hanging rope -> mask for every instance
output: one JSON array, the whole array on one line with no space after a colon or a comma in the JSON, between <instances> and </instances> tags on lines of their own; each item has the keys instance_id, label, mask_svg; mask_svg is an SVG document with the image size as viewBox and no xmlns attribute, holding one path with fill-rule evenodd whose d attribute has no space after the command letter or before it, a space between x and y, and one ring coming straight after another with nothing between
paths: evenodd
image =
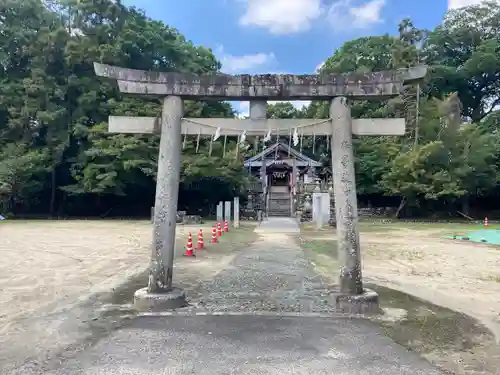
<instances>
[{"instance_id":1,"label":"hanging rope","mask_svg":"<svg viewBox=\"0 0 500 375\"><path fill-rule=\"evenodd\" d=\"M182 148L185 149L186 145L187 135L188 129L186 125L185 132L183 140Z\"/></svg>"},{"instance_id":2,"label":"hanging rope","mask_svg":"<svg viewBox=\"0 0 500 375\"><path fill-rule=\"evenodd\" d=\"M303 146L303 129L301 129L300 142L300 151L302 154Z\"/></svg>"},{"instance_id":3,"label":"hanging rope","mask_svg":"<svg viewBox=\"0 0 500 375\"><path fill-rule=\"evenodd\" d=\"M320 119L320 120L305 124L297 127L297 129L302 129L311 126L324 124L325 123L331 121L331 117L327 119ZM219 127L213 125L209 125L199 121L197 121L194 119L182 119L185 121L194 124L202 126L202 127L214 129ZM224 128L225 132L230 134L234 133L235 134L239 134L241 133L241 129L231 128ZM278 131L279 133L279 129L277 129Z\"/></svg>"},{"instance_id":4,"label":"hanging rope","mask_svg":"<svg viewBox=\"0 0 500 375\"><path fill-rule=\"evenodd\" d=\"M275 155L275 159L277 159L278 155L278 151L279 135L279 129L278 127L277 132L276 144Z\"/></svg>"},{"instance_id":5,"label":"hanging rope","mask_svg":"<svg viewBox=\"0 0 500 375\"><path fill-rule=\"evenodd\" d=\"M201 131L200 129L197 136L196 147L196 153L198 153L200 143Z\"/></svg>"},{"instance_id":6,"label":"hanging rope","mask_svg":"<svg viewBox=\"0 0 500 375\"><path fill-rule=\"evenodd\" d=\"M289 128L289 134L288 151L288 157L290 157L291 152L291 148L292 134L292 130L293 129Z\"/></svg>"}]
</instances>

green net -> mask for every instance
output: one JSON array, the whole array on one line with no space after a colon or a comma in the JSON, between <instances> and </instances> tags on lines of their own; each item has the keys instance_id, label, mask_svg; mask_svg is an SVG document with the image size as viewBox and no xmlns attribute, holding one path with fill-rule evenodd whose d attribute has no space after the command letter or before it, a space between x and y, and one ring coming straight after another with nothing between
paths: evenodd
<instances>
[{"instance_id":1,"label":"green net","mask_svg":"<svg viewBox=\"0 0 500 375\"><path fill-rule=\"evenodd\" d=\"M442 238L462 240L480 243L485 243L489 244L500 245L500 230L486 229L481 230L477 230L462 236L458 235L452 236L443 236Z\"/></svg>"}]
</instances>

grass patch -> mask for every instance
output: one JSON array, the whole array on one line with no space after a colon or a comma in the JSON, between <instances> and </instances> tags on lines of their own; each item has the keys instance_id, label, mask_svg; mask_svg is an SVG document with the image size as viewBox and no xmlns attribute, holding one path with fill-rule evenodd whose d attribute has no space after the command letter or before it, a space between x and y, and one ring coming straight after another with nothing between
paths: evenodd
<instances>
[{"instance_id":1,"label":"grass patch","mask_svg":"<svg viewBox=\"0 0 500 375\"><path fill-rule=\"evenodd\" d=\"M359 224L359 230L361 233L368 232L383 232L396 231L402 229L406 229L402 226L401 226L397 223L388 223L378 222L374 223L366 222L361 221Z\"/></svg>"},{"instance_id":2,"label":"grass patch","mask_svg":"<svg viewBox=\"0 0 500 375\"><path fill-rule=\"evenodd\" d=\"M359 226L360 233L381 232L379 233L394 231L405 230L428 231L439 232L438 235L464 235L472 231L486 229L482 223L469 223L465 222L447 223L423 223L401 222L385 222L381 221L360 221ZM332 227L326 227L321 229L317 229L314 224L308 223L301 223L301 232L307 235L336 234L336 229ZM487 229L500 230L500 224L491 224Z\"/></svg>"},{"instance_id":3,"label":"grass patch","mask_svg":"<svg viewBox=\"0 0 500 375\"><path fill-rule=\"evenodd\" d=\"M485 281L493 281L499 283L500 283L500 275L492 275L482 278L481 279Z\"/></svg>"},{"instance_id":4,"label":"grass patch","mask_svg":"<svg viewBox=\"0 0 500 375\"><path fill-rule=\"evenodd\" d=\"M335 233L335 228L327 226L324 227L320 229L317 229L315 224L309 223L300 223L300 228L301 232L308 233Z\"/></svg>"},{"instance_id":5,"label":"grass patch","mask_svg":"<svg viewBox=\"0 0 500 375\"><path fill-rule=\"evenodd\" d=\"M223 232L222 237L218 237L218 244L211 244L211 232L204 232L204 243L208 251L213 252L222 252L237 251L245 248L249 246L258 239L258 234L254 232L255 227L254 225L240 224L240 228L230 228L228 233ZM193 242L196 246L194 237Z\"/></svg>"},{"instance_id":6,"label":"grass patch","mask_svg":"<svg viewBox=\"0 0 500 375\"><path fill-rule=\"evenodd\" d=\"M326 240L310 240L306 238L302 240L301 246L304 250L309 251L314 253L326 255L337 258L338 254L337 253L337 241L328 239Z\"/></svg>"}]
</instances>

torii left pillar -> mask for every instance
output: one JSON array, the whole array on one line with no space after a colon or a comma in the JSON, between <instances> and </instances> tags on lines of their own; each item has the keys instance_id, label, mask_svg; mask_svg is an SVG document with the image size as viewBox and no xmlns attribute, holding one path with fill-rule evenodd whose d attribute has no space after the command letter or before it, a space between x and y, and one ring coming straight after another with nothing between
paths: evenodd
<instances>
[{"instance_id":1,"label":"torii left pillar","mask_svg":"<svg viewBox=\"0 0 500 375\"><path fill-rule=\"evenodd\" d=\"M181 131L183 112L183 100L178 96L168 96L163 99L160 140L154 215L154 227L150 269L149 274L148 287L137 290L134 296L134 307L140 311L158 311L179 308L186 304L185 291L172 285L174 252L176 228L177 205L179 189L180 167L182 138Z\"/></svg>"}]
</instances>

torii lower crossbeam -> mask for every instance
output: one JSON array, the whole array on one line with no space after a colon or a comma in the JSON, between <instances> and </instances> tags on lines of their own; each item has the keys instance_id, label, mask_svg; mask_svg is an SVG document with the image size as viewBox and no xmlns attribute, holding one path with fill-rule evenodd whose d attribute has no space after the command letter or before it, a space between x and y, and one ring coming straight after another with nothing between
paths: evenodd
<instances>
[{"instance_id":1,"label":"torii lower crossbeam","mask_svg":"<svg viewBox=\"0 0 500 375\"><path fill-rule=\"evenodd\" d=\"M218 127L221 135L238 136L245 130L249 136L261 136L267 134L269 130L274 134L285 136L296 130L301 135L309 136L316 135L331 135L333 131L331 119L320 120L302 119L265 119L261 120L217 118L182 118L182 134L191 135L214 135ZM375 135L402 136L405 132L405 119L401 118L389 119L353 119L351 131L355 135L366 136ZM109 116L108 132L113 133L149 134L153 133L160 134L161 126L161 119L152 117Z\"/></svg>"}]
</instances>

